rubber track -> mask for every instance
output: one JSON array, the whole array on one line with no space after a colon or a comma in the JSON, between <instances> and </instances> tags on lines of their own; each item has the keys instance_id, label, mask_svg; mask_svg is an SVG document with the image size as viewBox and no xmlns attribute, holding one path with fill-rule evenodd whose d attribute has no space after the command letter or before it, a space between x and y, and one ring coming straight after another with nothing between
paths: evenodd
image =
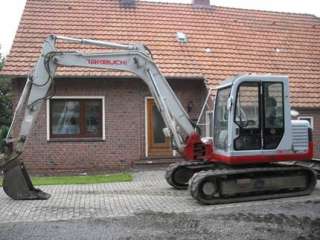
<instances>
[{"instance_id":1,"label":"rubber track","mask_svg":"<svg viewBox=\"0 0 320 240\"><path fill-rule=\"evenodd\" d=\"M241 202L246 201L263 200L279 198L299 196L306 195L310 194L314 189L317 180L316 173L312 169L303 167L298 167L294 166L290 167L284 166L286 167L269 167L257 168L237 169L239 170L232 169L216 170L202 171L194 174L189 183L189 189L191 196L203 204L219 204ZM231 176L235 174L244 174L264 172L272 172L276 173L278 171L288 171L300 170L309 171L312 178L309 186L305 190L297 192L281 193L257 195L251 196L223 198L217 198L208 200L202 198L200 193L199 188L203 179L209 176L224 177Z\"/></svg>"},{"instance_id":2,"label":"rubber track","mask_svg":"<svg viewBox=\"0 0 320 240\"><path fill-rule=\"evenodd\" d=\"M205 161L184 161L182 162L181 162L170 164L166 171L165 176L165 178L169 185L170 185L176 189L180 190L184 190L188 188L188 184L183 185L179 185L174 182L173 177L177 169L181 167L192 167L197 166L213 164Z\"/></svg>"},{"instance_id":3,"label":"rubber track","mask_svg":"<svg viewBox=\"0 0 320 240\"><path fill-rule=\"evenodd\" d=\"M306 161L296 161L292 163L296 166L298 166L307 167L313 169L317 174L317 178L320 179L320 161L318 160L310 160Z\"/></svg>"}]
</instances>

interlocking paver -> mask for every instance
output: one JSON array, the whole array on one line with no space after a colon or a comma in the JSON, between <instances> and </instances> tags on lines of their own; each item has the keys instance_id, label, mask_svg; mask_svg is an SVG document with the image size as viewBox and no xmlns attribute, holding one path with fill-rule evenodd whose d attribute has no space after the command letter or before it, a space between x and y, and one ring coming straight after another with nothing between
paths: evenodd
<instances>
[{"instance_id":1,"label":"interlocking paver","mask_svg":"<svg viewBox=\"0 0 320 240\"><path fill-rule=\"evenodd\" d=\"M103 184L52 186L42 186L41 189L53 195L48 201L16 201L9 198L0 190L0 223L9 222L47 221L62 220L86 218L91 217L95 218L121 216L127 216L146 211L163 212L167 213L174 212L211 211L218 209L238 206L266 204L266 201L208 206L199 205L189 194L188 191L181 191L171 188L166 182L164 178L164 171L146 171L134 173L134 182L111 183ZM293 201L320 200L320 192L318 187L311 196L273 200L267 201L271 204L283 201L287 202Z\"/></svg>"}]
</instances>

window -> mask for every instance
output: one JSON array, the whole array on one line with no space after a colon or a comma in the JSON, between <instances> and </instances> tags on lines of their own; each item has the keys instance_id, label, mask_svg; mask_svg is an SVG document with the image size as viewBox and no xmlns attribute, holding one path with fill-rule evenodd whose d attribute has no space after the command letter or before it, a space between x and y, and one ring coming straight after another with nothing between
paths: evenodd
<instances>
[{"instance_id":1,"label":"window","mask_svg":"<svg viewBox=\"0 0 320 240\"><path fill-rule=\"evenodd\" d=\"M263 94L264 110L265 108L264 115L264 123L263 132L264 140L263 149L275 149L279 144L283 136L284 132L284 114L283 91L283 87L282 83L273 82L269 83L265 82L267 83L263 83Z\"/></svg>"},{"instance_id":2,"label":"window","mask_svg":"<svg viewBox=\"0 0 320 240\"><path fill-rule=\"evenodd\" d=\"M283 84L280 82L246 82L239 85L236 101L236 105L234 121L237 126L236 130L239 135L234 142L234 148L237 150L258 150L262 148L265 149L276 149L282 139L284 132L284 113Z\"/></svg>"},{"instance_id":3,"label":"window","mask_svg":"<svg viewBox=\"0 0 320 240\"><path fill-rule=\"evenodd\" d=\"M260 84L257 82L246 82L241 84L238 90L236 101L235 122L238 126L239 136L235 139L234 144L234 148L237 150L256 150L261 148L261 136L260 113Z\"/></svg>"},{"instance_id":4,"label":"window","mask_svg":"<svg viewBox=\"0 0 320 240\"><path fill-rule=\"evenodd\" d=\"M235 121L239 127L249 129L256 128L254 129L259 128L260 124L259 114L259 102L260 92L259 87L260 89L259 83L253 82L255 83L245 83L240 86L238 91L237 100L236 106Z\"/></svg>"},{"instance_id":5,"label":"window","mask_svg":"<svg viewBox=\"0 0 320 240\"><path fill-rule=\"evenodd\" d=\"M97 138L102 139L104 138L103 119L103 98L62 98L54 98L49 100L48 105L49 103L49 138L55 139L62 138L64 139L69 138L76 138L80 139L84 138L86 139L90 138L95 139Z\"/></svg>"},{"instance_id":6,"label":"window","mask_svg":"<svg viewBox=\"0 0 320 240\"><path fill-rule=\"evenodd\" d=\"M157 143L159 144L164 143L166 142L166 138L163 132L163 130L166 126L160 113L156 105L154 103L152 110L153 129L153 141L156 145Z\"/></svg>"},{"instance_id":7,"label":"window","mask_svg":"<svg viewBox=\"0 0 320 240\"><path fill-rule=\"evenodd\" d=\"M299 116L298 119L301 120L305 120L309 122L311 128L313 129L314 127L314 121L313 116Z\"/></svg>"},{"instance_id":8,"label":"window","mask_svg":"<svg viewBox=\"0 0 320 240\"><path fill-rule=\"evenodd\" d=\"M227 109L227 104L231 89L231 87L227 87L222 89L218 90L217 95L214 116L215 114L214 125L214 144L217 149L223 150L227 151L228 131L228 125L229 113Z\"/></svg>"}]
</instances>

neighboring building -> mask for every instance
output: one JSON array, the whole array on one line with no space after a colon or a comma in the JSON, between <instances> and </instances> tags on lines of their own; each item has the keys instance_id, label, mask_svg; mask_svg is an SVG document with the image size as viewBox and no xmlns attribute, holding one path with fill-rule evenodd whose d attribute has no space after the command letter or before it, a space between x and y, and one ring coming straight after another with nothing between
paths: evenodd
<instances>
[{"instance_id":1,"label":"neighboring building","mask_svg":"<svg viewBox=\"0 0 320 240\"><path fill-rule=\"evenodd\" d=\"M50 34L105 40L123 43L134 42L142 42L150 48L157 63L192 118L197 119L208 89L216 86L221 80L239 73L271 73L288 75L290 80L292 107L301 113L300 118L309 119L313 126L316 157L320 157L320 143L320 19L312 15L249 10L212 6L208 4L209 0L194 0L194 4L175 4L128 0L96 0L84 1L78 0L58 1L28 0L11 51L1 74L11 77L16 101L20 94L27 76L40 53L43 41ZM44 105L29 139L28 139L23 157L30 171L45 173L113 170L126 168L134 163L172 157L169 140L164 138L161 131L162 121L145 84L139 79L127 73L77 68L60 68L56 75L55 96ZM91 47L59 43L58 47L65 50L104 51Z\"/></svg>"}]
</instances>

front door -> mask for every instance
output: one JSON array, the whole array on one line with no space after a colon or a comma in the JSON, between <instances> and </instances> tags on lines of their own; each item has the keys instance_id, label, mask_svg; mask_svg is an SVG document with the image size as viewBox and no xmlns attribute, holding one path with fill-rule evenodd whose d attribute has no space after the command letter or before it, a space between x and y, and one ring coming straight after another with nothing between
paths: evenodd
<instances>
[{"instance_id":1,"label":"front door","mask_svg":"<svg viewBox=\"0 0 320 240\"><path fill-rule=\"evenodd\" d=\"M148 157L168 157L172 156L171 142L170 138L165 137L163 133L162 129L166 127L161 115L152 98L148 98L146 106L147 116L147 153Z\"/></svg>"}]
</instances>

